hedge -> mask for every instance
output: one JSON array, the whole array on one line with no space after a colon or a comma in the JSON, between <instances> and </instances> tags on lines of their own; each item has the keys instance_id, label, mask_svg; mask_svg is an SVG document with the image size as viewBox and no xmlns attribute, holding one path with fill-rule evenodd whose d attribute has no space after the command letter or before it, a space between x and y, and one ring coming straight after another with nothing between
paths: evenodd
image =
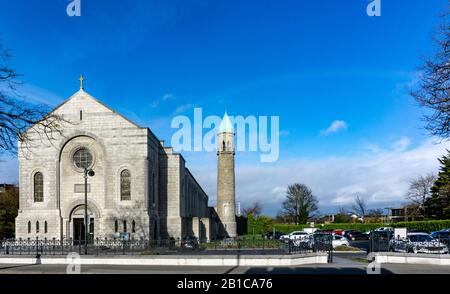
<instances>
[{"instance_id":1,"label":"hedge","mask_svg":"<svg viewBox=\"0 0 450 294\"><path fill-rule=\"evenodd\" d=\"M412 229L424 231L428 231L430 232L445 229L450 228L450 220L433 220L432 221L428 221L406 222L400 222L394 223L393 222L392 227L405 227L409 229Z\"/></svg>"},{"instance_id":2,"label":"hedge","mask_svg":"<svg viewBox=\"0 0 450 294\"><path fill-rule=\"evenodd\" d=\"M335 223L331 223L329 224L324 224L323 226L320 224L316 224L315 228L327 230L330 229L341 229L350 230L367 231L372 230L384 226L388 226L387 224L367 223L368 224L358 223L353 224L351 223L341 223L343 224ZM275 230L283 233L287 233L298 230L302 230L305 228L310 228L310 226L305 224L303 225L281 224L274 224Z\"/></svg>"},{"instance_id":3,"label":"hedge","mask_svg":"<svg viewBox=\"0 0 450 294\"><path fill-rule=\"evenodd\" d=\"M405 227L410 230L415 229L413 230L429 231L429 232L443 229L450 228L450 220L434 220L430 221L422 221L402 222L398 222L389 224L385 223L333 223L321 225L316 223L315 228L322 229L342 229L346 230L369 231L381 227ZM302 230L305 228L309 228L310 226L305 224L301 225L283 224L274 224L273 226L275 230L283 233L287 233L298 230Z\"/></svg>"}]
</instances>

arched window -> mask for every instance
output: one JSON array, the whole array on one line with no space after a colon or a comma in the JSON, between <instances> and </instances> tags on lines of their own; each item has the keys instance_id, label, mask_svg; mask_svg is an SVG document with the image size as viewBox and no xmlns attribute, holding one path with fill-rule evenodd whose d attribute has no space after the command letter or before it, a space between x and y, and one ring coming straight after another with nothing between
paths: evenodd
<instances>
[{"instance_id":1,"label":"arched window","mask_svg":"<svg viewBox=\"0 0 450 294\"><path fill-rule=\"evenodd\" d=\"M39 233L39 221L37 221L36 224L36 233Z\"/></svg>"},{"instance_id":2,"label":"arched window","mask_svg":"<svg viewBox=\"0 0 450 294\"><path fill-rule=\"evenodd\" d=\"M126 234L127 230L127 223L125 219L123 222L123 232L125 232Z\"/></svg>"},{"instance_id":3,"label":"arched window","mask_svg":"<svg viewBox=\"0 0 450 294\"><path fill-rule=\"evenodd\" d=\"M34 176L34 202L43 202L43 175L41 172L37 172Z\"/></svg>"},{"instance_id":4,"label":"arched window","mask_svg":"<svg viewBox=\"0 0 450 294\"><path fill-rule=\"evenodd\" d=\"M118 231L118 222L116 219L114 223L114 228L116 234Z\"/></svg>"},{"instance_id":5,"label":"arched window","mask_svg":"<svg viewBox=\"0 0 450 294\"><path fill-rule=\"evenodd\" d=\"M29 221L28 224L28 234L32 233L31 232L31 221Z\"/></svg>"},{"instance_id":6,"label":"arched window","mask_svg":"<svg viewBox=\"0 0 450 294\"><path fill-rule=\"evenodd\" d=\"M228 216L228 205L226 204L225 203L223 207L224 211L224 215L225 217Z\"/></svg>"},{"instance_id":7,"label":"arched window","mask_svg":"<svg viewBox=\"0 0 450 294\"><path fill-rule=\"evenodd\" d=\"M131 175L129 171L130 170L123 170L120 175L120 199L123 200L131 200Z\"/></svg>"},{"instance_id":8,"label":"arched window","mask_svg":"<svg viewBox=\"0 0 450 294\"><path fill-rule=\"evenodd\" d=\"M225 141L223 141L222 144L222 151L223 151L227 150L225 148L226 144L225 146Z\"/></svg>"},{"instance_id":9,"label":"arched window","mask_svg":"<svg viewBox=\"0 0 450 294\"><path fill-rule=\"evenodd\" d=\"M47 221L45 221L44 224L44 233L46 234L48 232L48 228Z\"/></svg>"},{"instance_id":10,"label":"arched window","mask_svg":"<svg viewBox=\"0 0 450 294\"><path fill-rule=\"evenodd\" d=\"M135 222L133 219L132 224L132 233L135 233L136 229L135 231Z\"/></svg>"}]
</instances>

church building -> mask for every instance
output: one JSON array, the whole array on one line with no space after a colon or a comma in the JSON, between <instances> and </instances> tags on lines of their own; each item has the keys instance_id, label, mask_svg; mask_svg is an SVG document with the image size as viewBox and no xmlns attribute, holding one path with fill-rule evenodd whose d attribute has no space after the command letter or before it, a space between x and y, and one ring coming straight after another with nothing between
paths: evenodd
<instances>
[{"instance_id":1,"label":"church building","mask_svg":"<svg viewBox=\"0 0 450 294\"><path fill-rule=\"evenodd\" d=\"M84 91L82 77L80 90L51 112L63 119L60 132L54 132L52 141L41 138L42 134L33 127L27 131L31 140L29 146L18 146L20 192L19 211L16 221L16 238L31 239L35 238L85 240L85 194L87 191L87 239L120 237L153 240L194 236L204 240L236 236L234 164L234 130L229 118L225 116L219 129L217 203L215 208L208 206L208 196L187 167L183 156L159 140L150 129L141 127L111 109Z\"/></svg>"}]
</instances>

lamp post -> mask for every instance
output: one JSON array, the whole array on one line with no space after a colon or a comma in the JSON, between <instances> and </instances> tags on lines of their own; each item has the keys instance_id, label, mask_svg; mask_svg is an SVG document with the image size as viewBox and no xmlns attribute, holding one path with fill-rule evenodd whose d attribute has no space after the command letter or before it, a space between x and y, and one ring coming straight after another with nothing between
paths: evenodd
<instances>
[{"instance_id":1,"label":"lamp post","mask_svg":"<svg viewBox=\"0 0 450 294\"><path fill-rule=\"evenodd\" d=\"M85 168L84 171L84 176L85 184L84 182L85 193L84 197L85 207L84 224L85 228L84 237L84 242L85 240L84 247L85 254L86 256L88 252L87 248L88 234L88 221L87 204L88 206L87 199L87 182L88 176L92 177L96 174L95 173L92 169Z\"/></svg>"}]
</instances>

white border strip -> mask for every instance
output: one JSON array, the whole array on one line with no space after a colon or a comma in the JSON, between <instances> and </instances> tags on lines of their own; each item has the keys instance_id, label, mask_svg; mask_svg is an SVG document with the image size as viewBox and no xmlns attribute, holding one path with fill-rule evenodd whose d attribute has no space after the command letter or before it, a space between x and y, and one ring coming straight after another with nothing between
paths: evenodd
<instances>
[{"instance_id":1,"label":"white border strip","mask_svg":"<svg viewBox=\"0 0 450 294\"><path fill-rule=\"evenodd\" d=\"M191 256L137 257L113 257L109 258L105 257L81 257L79 260L71 261L76 264L89 265L148 265L171 266L270 266L274 267L281 266L295 266L309 264L327 264L328 254L318 253L317 254L282 256L239 256L233 255L215 256ZM68 264L68 259L61 257L47 257L45 256L38 259L34 257L0 257L0 264L51 264L55 265Z\"/></svg>"}]
</instances>

